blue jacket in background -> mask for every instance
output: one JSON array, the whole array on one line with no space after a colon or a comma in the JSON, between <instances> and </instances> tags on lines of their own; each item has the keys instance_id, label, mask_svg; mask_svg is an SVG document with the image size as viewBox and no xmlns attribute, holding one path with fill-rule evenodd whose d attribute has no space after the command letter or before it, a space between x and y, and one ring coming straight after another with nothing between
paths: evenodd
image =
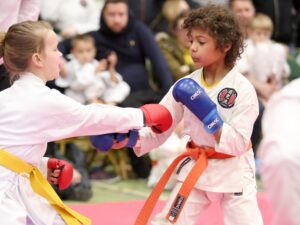
<instances>
[{"instance_id":1,"label":"blue jacket in background","mask_svg":"<svg viewBox=\"0 0 300 225\"><path fill-rule=\"evenodd\" d=\"M150 30L142 22L137 21L130 13L127 27L121 33L115 33L108 28L102 16L101 19L101 28L97 31L88 32L88 34L94 37L97 49L96 59L106 58L110 51L116 51L118 58L116 69L123 77L123 79L131 86L131 92L135 92L141 90L150 89L149 78L150 74L146 67L146 59L150 60L153 73L153 79L161 90L165 92L170 88L173 82L171 73L163 55ZM65 40L59 44L59 48L64 55L70 52L70 40Z\"/></svg>"}]
</instances>

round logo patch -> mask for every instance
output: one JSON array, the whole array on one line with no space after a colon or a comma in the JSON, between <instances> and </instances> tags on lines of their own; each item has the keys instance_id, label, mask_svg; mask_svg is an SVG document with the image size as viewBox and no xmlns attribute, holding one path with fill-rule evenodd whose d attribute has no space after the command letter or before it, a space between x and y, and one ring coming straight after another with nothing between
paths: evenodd
<instances>
[{"instance_id":1,"label":"round logo patch","mask_svg":"<svg viewBox=\"0 0 300 225\"><path fill-rule=\"evenodd\" d=\"M223 88L219 93L217 97L219 104L224 108L230 108L234 106L236 98L237 98L237 91L236 93L235 89L229 88Z\"/></svg>"}]
</instances>

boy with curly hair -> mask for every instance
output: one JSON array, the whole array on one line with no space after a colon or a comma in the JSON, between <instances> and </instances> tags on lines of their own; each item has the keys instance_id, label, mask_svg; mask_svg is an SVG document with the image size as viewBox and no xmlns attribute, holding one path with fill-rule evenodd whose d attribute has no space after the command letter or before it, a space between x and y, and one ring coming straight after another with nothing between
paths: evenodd
<instances>
[{"instance_id":1,"label":"boy with curly hair","mask_svg":"<svg viewBox=\"0 0 300 225\"><path fill-rule=\"evenodd\" d=\"M192 11L184 21L184 28L187 29L190 42L190 53L197 70L176 82L162 100L160 104L164 105L172 113L173 123L171 129L162 134L155 134L149 129L142 128L139 132L139 139L134 148L135 153L140 156L163 143L172 133L178 123L183 119L184 125L183 133L187 138L187 150L174 160L150 195L136 221L136 225L146 224L152 210L171 174L176 168L177 182L162 212L155 217L151 224L180 224L189 225L196 224L198 216L213 202L219 202L223 212L225 225L259 225L263 224L256 197L257 189L256 185L254 156L250 139L254 123L258 115L258 99L254 88L251 84L234 66L243 49L243 36L238 24L231 13L225 7L210 5Z\"/></svg>"}]
</instances>

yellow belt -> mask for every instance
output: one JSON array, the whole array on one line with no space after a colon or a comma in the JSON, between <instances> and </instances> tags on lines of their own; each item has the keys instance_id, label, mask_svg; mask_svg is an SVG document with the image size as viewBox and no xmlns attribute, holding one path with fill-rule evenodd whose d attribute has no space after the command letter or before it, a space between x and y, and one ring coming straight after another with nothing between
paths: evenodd
<instances>
[{"instance_id":1,"label":"yellow belt","mask_svg":"<svg viewBox=\"0 0 300 225\"><path fill-rule=\"evenodd\" d=\"M69 207L65 205L53 189L42 173L41 173L37 167L28 164L17 157L13 155L2 149L0 149L0 165L1 165L15 172L20 174L25 173L29 174L29 178L31 186L35 193L36 193L48 200L48 201L55 209L68 225L81 225L79 224L87 225L91 225L91 220L88 218L80 214L73 210Z\"/></svg>"}]
</instances>

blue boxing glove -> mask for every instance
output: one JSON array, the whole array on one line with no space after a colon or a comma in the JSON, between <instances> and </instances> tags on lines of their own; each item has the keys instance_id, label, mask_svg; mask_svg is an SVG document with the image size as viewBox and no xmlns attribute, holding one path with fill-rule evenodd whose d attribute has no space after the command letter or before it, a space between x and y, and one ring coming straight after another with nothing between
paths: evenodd
<instances>
[{"instance_id":1,"label":"blue boxing glove","mask_svg":"<svg viewBox=\"0 0 300 225\"><path fill-rule=\"evenodd\" d=\"M195 115L203 122L206 131L213 134L219 130L223 125L223 121L219 115L217 110L216 105L209 97L205 92L203 88L199 86L199 84L194 80L190 78L183 78L177 82L174 86L173 91L173 96L176 101L180 102L184 105Z\"/></svg>"},{"instance_id":2,"label":"blue boxing glove","mask_svg":"<svg viewBox=\"0 0 300 225\"><path fill-rule=\"evenodd\" d=\"M99 135L91 136L90 139L91 143L96 149L100 151L105 152L113 148L113 146L115 143L119 143L128 138L128 142L119 148L126 147L130 147L132 148L136 143L139 136L138 134L138 130L131 130L127 133L115 133Z\"/></svg>"}]
</instances>

